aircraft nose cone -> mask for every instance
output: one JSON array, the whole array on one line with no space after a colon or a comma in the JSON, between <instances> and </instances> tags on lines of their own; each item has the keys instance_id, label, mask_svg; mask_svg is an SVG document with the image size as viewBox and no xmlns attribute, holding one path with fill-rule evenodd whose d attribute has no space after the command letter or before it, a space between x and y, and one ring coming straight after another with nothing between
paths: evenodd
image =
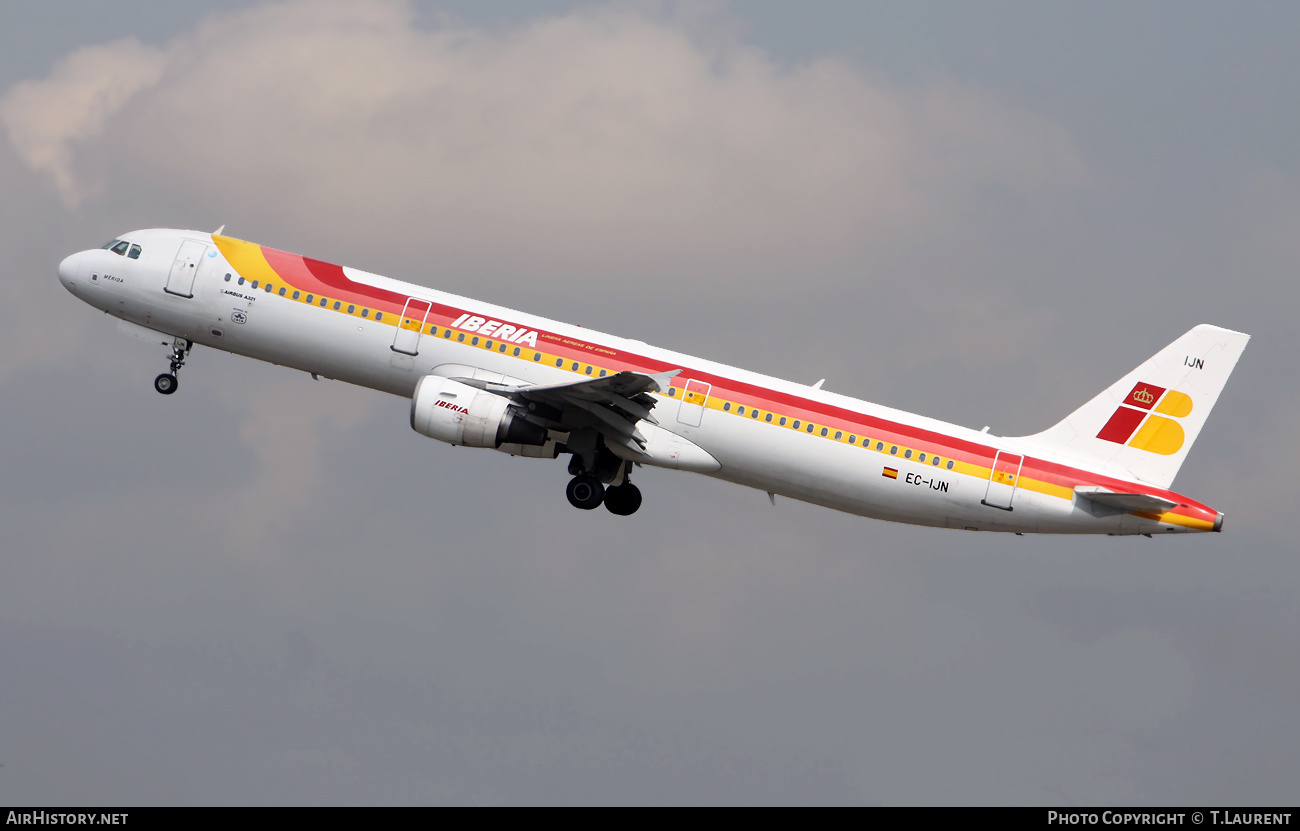
<instances>
[{"instance_id":1,"label":"aircraft nose cone","mask_svg":"<svg viewBox=\"0 0 1300 831\"><path fill-rule=\"evenodd\" d=\"M58 274L60 282L64 285L64 287L70 290L80 277L80 261L82 256L81 251L65 258L60 264L58 268Z\"/></svg>"}]
</instances>

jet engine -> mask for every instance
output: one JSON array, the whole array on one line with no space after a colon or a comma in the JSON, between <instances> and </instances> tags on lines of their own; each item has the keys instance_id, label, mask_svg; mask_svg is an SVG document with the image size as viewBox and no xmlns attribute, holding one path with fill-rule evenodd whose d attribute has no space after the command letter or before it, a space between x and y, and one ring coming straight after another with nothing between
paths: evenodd
<instances>
[{"instance_id":1,"label":"jet engine","mask_svg":"<svg viewBox=\"0 0 1300 831\"><path fill-rule=\"evenodd\" d=\"M426 436L456 445L475 447L498 448L504 443L520 445L541 446L546 444L548 432L545 427L526 420L521 412L514 409L508 399L441 376L427 375L418 382L412 401L411 424L414 430Z\"/></svg>"}]
</instances>

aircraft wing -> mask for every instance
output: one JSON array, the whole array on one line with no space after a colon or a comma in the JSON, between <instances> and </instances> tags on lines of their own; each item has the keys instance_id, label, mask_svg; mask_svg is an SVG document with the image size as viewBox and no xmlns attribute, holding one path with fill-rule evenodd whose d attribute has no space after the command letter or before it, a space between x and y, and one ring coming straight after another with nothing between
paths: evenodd
<instances>
[{"instance_id":1,"label":"aircraft wing","mask_svg":"<svg viewBox=\"0 0 1300 831\"><path fill-rule=\"evenodd\" d=\"M1175 507L1177 503L1154 495L1117 492L1093 486L1079 486L1074 489L1077 495L1102 505L1130 513L1161 513Z\"/></svg>"},{"instance_id":2,"label":"aircraft wing","mask_svg":"<svg viewBox=\"0 0 1300 831\"><path fill-rule=\"evenodd\" d=\"M638 453L644 451L646 439L637 429L637 424L643 420L653 424L658 423L651 413L656 403L651 393L666 389L674 376L680 373L680 369L654 375L625 371L611 375L568 383L547 385L513 386L480 380L459 378L455 380L511 399L535 414L559 425L559 429L595 428L609 441L614 441Z\"/></svg>"}]
</instances>

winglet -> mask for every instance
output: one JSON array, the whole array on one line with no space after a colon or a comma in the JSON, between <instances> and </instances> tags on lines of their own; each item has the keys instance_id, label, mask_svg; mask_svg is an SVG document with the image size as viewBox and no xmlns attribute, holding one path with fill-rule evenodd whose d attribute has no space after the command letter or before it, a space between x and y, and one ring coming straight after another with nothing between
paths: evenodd
<instances>
[{"instance_id":1,"label":"winglet","mask_svg":"<svg viewBox=\"0 0 1300 831\"><path fill-rule=\"evenodd\" d=\"M214 236L218 236L222 234L225 228L225 224L223 224L211 234Z\"/></svg>"},{"instance_id":2,"label":"winglet","mask_svg":"<svg viewBox=\"0 0 1300 831\"><path fill-rule=\"evenodd\" d=\"M655 389L650 391L657 392L667 388L671 383L672 379L683 371L681 368L674 370L648 376L655 384Z\"/></svg>"}]
</instances>

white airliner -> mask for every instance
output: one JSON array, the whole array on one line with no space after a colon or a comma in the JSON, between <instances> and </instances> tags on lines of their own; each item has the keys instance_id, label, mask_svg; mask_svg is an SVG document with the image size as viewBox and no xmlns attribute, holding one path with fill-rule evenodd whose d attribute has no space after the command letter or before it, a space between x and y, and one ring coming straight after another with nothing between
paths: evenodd
<instances>
[{"instance_id":1,"label":"white airliner","mask_svg":"<svg viewBox=\"0 0 1300 831\"><path fill-rule=\"evenodd\" d=\"M409 398L411 427L422 434L449 443L547 459L570 453L568 499L575 507L628 515L639 509L642 494L629 480L635 465L652 465L703 474L858 515L927 526L1022 533L1154 534L1221 530L1224 514L1168 489L1249 339L1245 334L1207 325L1198 325L1050 429L1028 437L999 437L802 385L223 236L192 231L155 229L134 232L64 259L57 272L73 295L119 319L119 328L170 349L170 371L155 378L157 392L171 395L189 350L197 343Z\"/></svg>"}]
</instances>

